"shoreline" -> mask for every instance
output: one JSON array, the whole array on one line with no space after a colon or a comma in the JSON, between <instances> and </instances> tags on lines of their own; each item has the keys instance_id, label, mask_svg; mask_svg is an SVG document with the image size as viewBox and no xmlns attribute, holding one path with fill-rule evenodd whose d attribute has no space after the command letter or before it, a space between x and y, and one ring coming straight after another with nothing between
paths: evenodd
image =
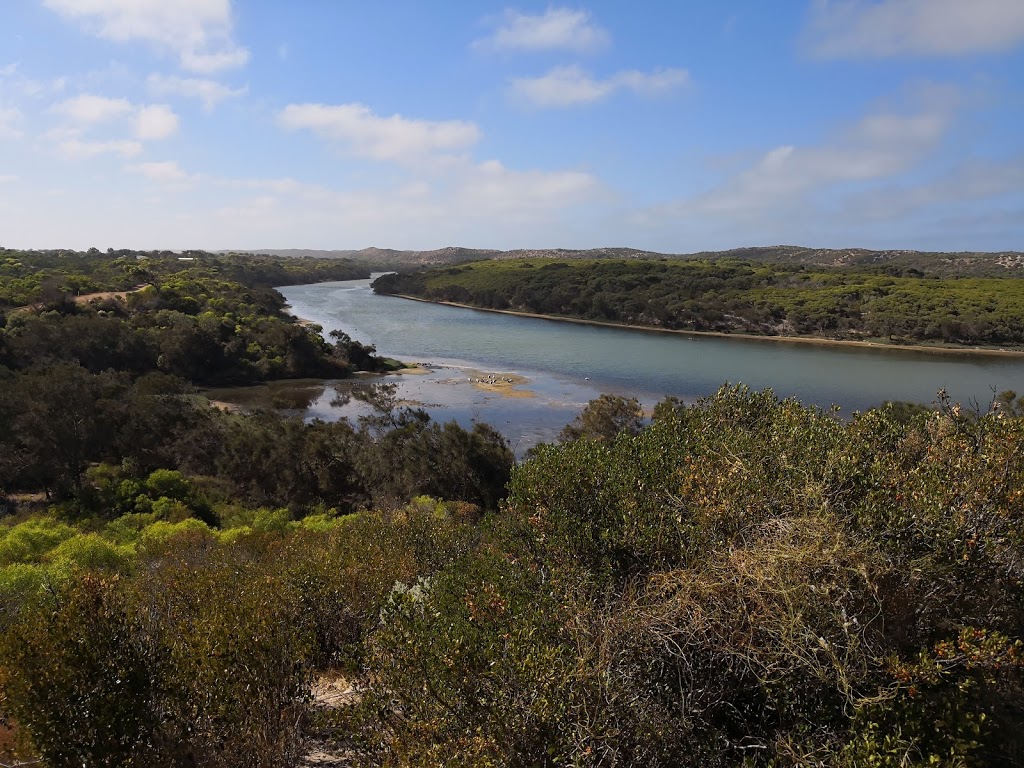
<instances>
[{"instance_id":1,"label":"shoreline","mask_svg":"<svg viewBox=\"0 0 1024 768\"><path fill-rule=\"evenodd\" d=\"M701 331L682 329L671 329L543 314L481 307L455 302L434 300L403 294L384 294L414 301L500 314L592 326L699 337L790 343L817 346L848 347L880 351L891 350L953 355L1016 357L1024 355L1024 350L982 348L974 347L949 347L903 344L888 344L866 341L829 339L817 337L791 336L771 336L739 332Z\"/></svg>"}]
</instances>

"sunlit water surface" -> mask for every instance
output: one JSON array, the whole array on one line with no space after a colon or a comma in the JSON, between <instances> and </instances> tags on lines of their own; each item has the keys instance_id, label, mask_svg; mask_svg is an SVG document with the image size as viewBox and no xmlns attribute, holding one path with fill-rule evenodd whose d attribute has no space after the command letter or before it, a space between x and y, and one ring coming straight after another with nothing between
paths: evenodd
<instances>
[{"instance_id":1,"label":"sunlit water surface","mask_svg":"<svg viewBox=\"0 0 1024 768\"><path fill-rule=\"evenodd\" d=\"M385 376L396 384L396 398L423 405L435 418L468 424L475 419L494 424L522 452L539 441L552 439L586 402L604 391L636 396L648 407L670 394L689 401L715 392L724 382L743 383L755 389L772 388L777 394L824 407L836 404L845 412L867 409L889 399L931 403L939 389L945 389L955 401L987 405L994 391L1024 390L1024 357L950 355L898 350L808 346L765 341L665 334L581 325L444 306L373 294L369 279L278 288L296 315L321 325L325 334L340 329L359 341L375 345L380 354L412 362L428 362L440 366L427 375ZM482 391L470 384L468 370L519 374L531 380L525 387L535 396L515 399ZM331 405L351 384L325 385L304 411L306 418L333 419L366 411L366 406L355 400L345 405Z\"/></svg>"}]
</instances>

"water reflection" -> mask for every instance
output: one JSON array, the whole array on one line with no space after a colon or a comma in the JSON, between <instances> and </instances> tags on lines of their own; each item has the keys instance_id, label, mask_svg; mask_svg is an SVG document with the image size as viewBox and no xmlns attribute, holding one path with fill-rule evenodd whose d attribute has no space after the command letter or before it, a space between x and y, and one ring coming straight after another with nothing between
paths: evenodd
<instances>
[{"instance_id":1,"label":"water reflection","mask_svg":"<svg viewBox=\"0 0 1024 768\"><path fill-rule=\"evenodd\" d=\"M987 404L994 392L1010 389L1024 392L1024 357L995 358L851 348L800 346L758 341L667 335L576 325L455 308L374 295L365 280L280 288L296 314L321 325L325 333L337 329L376 347L381 354L429 364L425 373L327 382L277 382L261 388L218 391L217 398L250 407L279 408L311 420L359 419L387 406L424 408L435 421L455 420L468 429L475 420L490 423L504 435L520 456L537 443L553 441L586 403L605 392L638 397L646 409L669 394L688 402L713 393L726 382L744 382L756 390L771 386L780 397L796 396L804 402L826 408L837 402L845 413L877 406L887 399L929 403L941 387L957 402ZM520 382L505 391L480 386L480 378ZM515 389L528 390L530 396L508 396Z\"/></svg>"}]
</instances>

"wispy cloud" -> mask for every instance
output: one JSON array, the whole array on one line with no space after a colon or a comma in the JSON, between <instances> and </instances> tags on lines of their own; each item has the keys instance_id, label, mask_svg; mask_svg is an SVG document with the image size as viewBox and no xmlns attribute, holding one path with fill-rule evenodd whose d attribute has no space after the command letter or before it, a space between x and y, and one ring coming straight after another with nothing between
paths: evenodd
<instances>
[{"instance_id":1,"label":"wispy cloud","mask_svg":"<svg viewBox=\"0 0 1024 768\"><path fill-rule=\"evenodd\" d=\"M534 107L566 107L599 102L609 97L617 91L626 90L649 96L660 95L684 86L690 82L689 72L681 69L663 69L648 73L632 70L618 72L605 79L598 79L577 66L557 67L539 78L514 78L511 82L511 92L519 100Z\"/></svg>"},{"instance_id":2,"label":"wispy cloud","mask_svg":"<svg viewBox=\"0 0 1024 768\"><path fill-rule=\"evenodd\" d=\"M210 73L245 65L249 57L248 51L233 40L233 20L230 0L188 0L184 2L170 2L166 0L43 0L44 5L66 18L81 23L87 31L105 39L121 42L141 40L178 55L180 67L193 72Z\"/></svg>"},{"instance_id":3,"label":"wispy cloud","mask_svg":"<svg viewBox=\"0 0 1024 768\"><path fill-rule=\"evenodd\" d=\"M60 102L52 106L52 111L68 118L76 124L90 124L104 122L126 116L135 110L131 102L123 98L110 98L88 94L84 94Z\"/></svg>"},{"instance_id":4,"label":"wispy cloud","mask_svg":"<svg viewBox=\"0 0 1024 768\"><path fill-rule=\"evenodd\" d=\"M22 137L23 133L18 126L22 123L23 115L19 109L12 107L0 107L0 139L17 139Z\"/></svg>"},{"instance_id":5,"label":"wispy cloud","mask_svg":"<svg viewBox=\"0 0 1024 768\"><path fill-rule=\"evenodd\" d=\"M513 10L506 11L502 22L492 35L474 42L474 47L485 49L537 51L548 50L566 50L582 53L602 48L609 42L610 37L607 31L592 22L589 12L564 8L549 8L544 14L532 15Z\"/></svg>"},{"instance_id":6,"label":"wispy cloud","mask_svg":"<svg viewBox=\"0 0 1024 768\"><path fill-rule=\"evenodd\" d=\"M805 34L810 51L822 57L884 57L904 55L953 56L1006 50L1024 42L1024 2L1016 0L884 0L875 3L863 0L815 0Z\"/></svg>"},{"instance_id":7,"label":"wispy cloud","mask_svg":"<svg viewBox=\"0 0 1024 768\"><path fill-rule=\"evenodd\" d=\"M291 130L307 129L324 138L344 145L352 155L387 161L413 161L427 159L435 155L463 151L475 144L480 138L480 131L475 123L460 120L434 121L407 118L397 114L386 117L377 115L365 105L355 103L338 105L312 104L294 104L286 106L278 115L279 125Z\"/></svg>"},{"instance_id":8,"label":"wispy cloud","mask_svg":"<svg viewBox=\"0 0 1024 768\"><path fill-rule=\"evenodd\" d=\"M57 145L57 149L60 154L71 159L86 159L106 154L110 154L126 158L140 155L143 148L141 143L136 141L122 140L98 141L88 141L75 138L71 138L61 141Z\"/></svg>"},{"instance_id":9,"label":"wispy cloud","mask_svg":"<svg viewBox=\"0 0 1024 768\"><path fill-rule=\"evenodd\" d=\"M477 163L463 161L449 166L441 179L414 178L378 189L335 191L289 179L225 180L214 185L250 191L190 223L190 227L211 231L224 244L259 246L253 238L270 236L295 240L296 223L306 232L344 231L348 243L369 245L379 241L384 231L392 247L427 247L432 243L483 241L498 234L521 243L550 237L565 215L576 207L602 199L606 192L598 180L589 173L572 170L513 170L496 161Z\"/></svg>"},{"instance_id":10,"label":"wispy cloud","mask_svg":"<svg viewBox=\"0 0 1024 768\"><path fill-rule=\"evenodd\" d=\"M135 135L141 140L161 140L169 137L177 132L179 124L179 120L176 114L166 105L151 105L140 108L135 118Z\"/></svg>"},{"instance_id":11,"label":"wispy cloud","mask_svg":"<svg viewBox=\"0 0 1024 768\"><path fill-rule=\"evenodd\" d=\"M819 144L778 146L762 154L754 163L707 192L666 207L674 215L717 216L731 219L764 216L786 209L802 209L805 215L817 198L843 185L886 182L916 167L939 147L948 130L961 97L955 90L938 87L923 87L905 98L917 107L912 112L881 110L870 113Z\"/></svg>"},{"instance_id":12,"label":"wispy cloud","mask_svg":"<svg viewBox=\"0 0 1024 768\"><path fill-rule=\"evenodd\" d=\"M888 184L854 196L849 202L864 217L875 219L893 219L904 218L919 211L949 204L955 205L971 201L995 199L1024 189L1024 154L997 161L979 158L966 159L951 170L936 177L915 183L907 182Z\"/></svg>"},{"instance_id":13,"label":"wispy cloud","mask_svg":"<svg viewBox=\"0 0 1024 768\"><path fill-rule=\"evenodd\" d=\"M169 106L161 104L153 105L137 105L124 98L111 98L89 94L83 94L57 103L50 108L51 112L63 116L70 124L65 128L73 134L77 134L93 125L129 118L132 131L137 138L143 140L158 140L167 138L177 132L179 125L179 118Z\"/></svg>"},{"instance_id":14,"label":"wispy cloud","mask_svg":"<svg viewBox=\"0 0 1024 768\"><path fill-rule=\"evenodd\" d=\"M155 74L151 74L147 80L147 87L151 93L162 95L178 95L200 101L206 111L210 111L224 100L241 96L247 92L247 88L243 87L234 89L215 80L196 78L185 78Z\"/></svg>"},{"instance_id":15,"label":"wispy cloud","mask_svg":"<svg viewBox=\"0 0 1024 768\"><path fill-rule=\"evenodd\" d=\"M189 176L175 161L166 161L162 162L148 162L135 164L127 166L128 170L142 175L151 180L161 182L179 182L188 180Z\"/></svg>"}]
</instances>

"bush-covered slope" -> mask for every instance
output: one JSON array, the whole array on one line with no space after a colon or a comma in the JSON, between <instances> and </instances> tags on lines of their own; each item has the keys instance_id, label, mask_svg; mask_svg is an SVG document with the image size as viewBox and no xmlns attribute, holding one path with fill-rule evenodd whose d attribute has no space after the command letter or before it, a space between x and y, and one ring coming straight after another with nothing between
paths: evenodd
<instances>
[{"instance_id":1,"label":"bush-covered slope","mask_svg":"<svg viewBox=\"0 0 1024 768\"><path fill-rule=\"evenodd\" d=\"M734 332L770 335L821 336L848 339L876 338L965 345L1024 345L1024 281L1016 278L925 278L919 272L898 270L895 275L882 270L819 269L793 265L728 261L677 261L663 260L524 260L490 261L415 273L384 275L373 284L376 291L499 309L680 330Z\"/></svg>"},{"instance_id":2,"label":"bush-covered slope","mask_svg":"<svg viewBox=\"0 0 1024 768\"><path fill-rule=\"evenodd\" d=\"M400 511L291 523L268 512L239 517L235 530L213 531L197 521L152 524L129 515L85 536L54 521L11 529L0 543L4 611L0 645L5 704L51 765L293 765L305 735L315 732L355 765L943 766L1020 764L1024 758L1021 661L1024 627L1024 420L1004 408L979 417L953 407L914 416L883 408L848 420L763 394L728 388L693 407L667 400L649 427L545 448L515 470L502 511L478 523L471 507L420 501ZM317 714L309 705L310 681L327 669L343 673L360 692L357 703ZM159 476L143 484L152 493L179 493L175 477Z\"/></svg>"}]
</instances>

